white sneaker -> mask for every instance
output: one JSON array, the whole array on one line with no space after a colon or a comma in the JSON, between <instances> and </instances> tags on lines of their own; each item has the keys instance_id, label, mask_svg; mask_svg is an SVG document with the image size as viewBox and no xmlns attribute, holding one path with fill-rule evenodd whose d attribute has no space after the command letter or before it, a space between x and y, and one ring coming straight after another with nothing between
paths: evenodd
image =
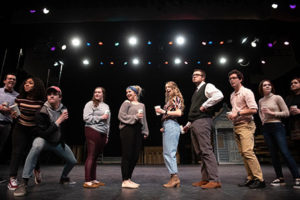
<instances>
[{"instance_id":1,"label":"white sneaker","mask_svg":"<svg viewBox=\"0 0 300 200\"><path fill-rule=\"evenodd\" d=\"M137 186L138 188L140 185L140 184L133 182L130 178L128 181L133 184Z\"/></svg>"},{"instance_id":2,"label":"white sneaker","mask_svg":"<svg viewBox=\"0 0 300 200\"><path fill-rule=\"evenodd\" d=\"M138 186L132 183L128 180L126 180L122 182L122 188L124 188L137 189L138 187Z\"/></svg>"},{"instance_id":3,"label":"white sneaker","mask_svg":"<svg viewBox=\"0 0 300 200\"><path fill-rule=\"evenodd\" d=\"M293 184L293 188L298 189L300 189L300 178L296 178L295 181L294 186Z\"/></svg>"},{"instance_id":4,"label":"white sneaker","mask_svg":"<svg viewBox=\"0 0 300 200\"><path fill-rule=\"evenodd\" d=\"M270 184L270 185L275 186L283 186L287 184L285 183L284 179L277 179L273 180Z\"/></svg>"}]
</instances>

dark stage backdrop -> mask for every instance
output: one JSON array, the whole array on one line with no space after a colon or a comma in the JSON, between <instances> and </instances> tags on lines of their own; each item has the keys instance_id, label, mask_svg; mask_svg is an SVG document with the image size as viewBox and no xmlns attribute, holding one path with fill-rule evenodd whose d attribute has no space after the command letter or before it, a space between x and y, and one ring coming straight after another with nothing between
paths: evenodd
<instances>
[{"instance_id":1,"label":"dark stage backdrop","mask_svg":"<svg viewBox=\"0 0 300 200\"><path fill-rule=\"evenodd\" d=\"M119 23L115 22L68 24L42 24L12 25L8 41L3 41L11 48L23 48L24 52L19 72L20 81L25 78L25 74L30 74L40 77L46 84L48 71L50 67L49 85L57 84L59 69L52 66L55 61L62 60L64 64L61 79L61 86L63 93L63 102L68 108L70 113L68 139L68 144L84 144L84 124L82 120L82 114L85 103L91 99L95 87L100 86L104 87L107 92L106 102L111 108L112 116L110 138L109 142L105 149L105 156L120 156L119 122L117 117L120 106L126 98L125 91L127 86L136 84L141 86L144 90L141 100L146 106L146 112L150 133L149 138L144 141L144 145L154 146L162 144L162 138L159 130L161 126L160 117L155 116L154 105L164 105L164 86L167 81L176 81L184 97L186 108L184 112L184 116L179 119L180 124L185 124L192 94L195 88L190 78L195 67L203 69L207 72L207 82L211 82L224 93L225 99L216 107L216 111L221 108L223 102L229 104L229 96L232 90L228 82L227 73L234 68L241 70L245 76L245 85L254 91L258 100L257 89L259 81L266 77L273 80L279 94L287 96L289 88L289 81L293 75L299 74L299 67L295 55L300 57L294 46L299 45L299 41L297 37L298 31L293 27L293 23L283 23L271 21L239 21L167 21L125 22ZM255 49L251 47L240 45L240 39L247 34L251 37L261 37L263 41L268 41L268 37L281 38L288 36L292 44L290 47L271 50L265 49L262 45ZM250 61L249 66L240 66L233 60L223 67L216 63L219 55L225 55L234 58L245 55ZM76 50L69 45L71 37L76 35L91 43L90 48L84 45ZM174 39L177 33L183 33L187 38L187 45L182 47L169 46L168 42ZM140 44L134 48L128 47L126 39L131 33L135 33L140 39ZM223 39L226 43L222 46L215 44L210 47L202 47L200 42L210 40L217 42ZM130 63L126 66L122 65L125 60L129 62L133 56L141 57L142 63L138 66L134 66ZM176 55L187 60L190 64L175 66L171 61ZM66 51L57 50L53 52L49 51L52 45L62 46L65 42L68 46ZM189 135L181 135L180 148L189 142ZM88 58L92 61L87 67L81 64L82 58ZM263 66L259 63L262 56L270 61ZM147 40L153 41L151 47L146 44ZM116 41L121 42L119 47L113 46ZM96 45L99 41L103 41L103 46ZM206 65L207 61L212 61L213 65ZM197 59L201 60L201 64L195 63ZM114 61L115 65L110 65L109 61ZM147 61L151 60L152 64L148 66ZM168 65L163 64L165 60L169 61ZM103 66L99 65L101 61L105 62ZM15 63L11 59L8 63Z\"/></svg>"}]
</instances>

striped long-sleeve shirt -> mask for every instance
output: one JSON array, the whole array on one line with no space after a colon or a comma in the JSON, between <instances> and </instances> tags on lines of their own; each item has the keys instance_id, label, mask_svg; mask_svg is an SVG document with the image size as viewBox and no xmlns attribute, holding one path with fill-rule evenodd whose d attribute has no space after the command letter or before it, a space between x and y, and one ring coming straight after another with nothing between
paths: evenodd
<instances>
[{"instance_id":1,"label":"striped long-sleeve shirt","mask_svg":"<svg viewBox=\"0 0 300 200\"><path fill-rule=\"evenodd\" d=\"M18 118L18 123L25 126L36 126L35 119L35 113L40 110L44 103L44 102L39 100L21 99L17 97L15 101L18 105L21 113L19 117Z\"/></svg>"}]
</instances>

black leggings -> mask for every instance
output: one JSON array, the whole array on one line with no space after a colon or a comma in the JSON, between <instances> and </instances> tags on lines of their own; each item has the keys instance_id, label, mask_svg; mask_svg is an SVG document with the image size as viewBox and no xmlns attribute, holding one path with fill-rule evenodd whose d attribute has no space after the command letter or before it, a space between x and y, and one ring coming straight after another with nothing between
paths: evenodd
<instances>
[{"instance_id":1,"label":"black leggings","mask_svg":"<svg viewBox=\"0 0 300 200\"><path fill-rule=\"evenodd\" d=\"M27 155L32 145L33 139L34 139L33 132L34 127L28 127L17 123L12 133L12 152L10 164L10 171L9 176L12 177L17 177L18 168L20 164L20 163L24 162L24 159ZM37 170L39 170L40 166L38 161L37 164L35 168Z\"/></svg>"},{"instance_id":2,"label":"black leggings","mask_svg":"<svg viewBox=\"0 0 300 200\"><path fill-rule=\"evenodd\" d=\"M133 171L135 167L139 157L140 150L142 146L142 141L141 126L143 126L139 123L132 125L127 125L123 128L121 129L120 134L122 149L122 159L121 163L122 179L125 180L131 179Z\"/></svg>"}]
</instances>

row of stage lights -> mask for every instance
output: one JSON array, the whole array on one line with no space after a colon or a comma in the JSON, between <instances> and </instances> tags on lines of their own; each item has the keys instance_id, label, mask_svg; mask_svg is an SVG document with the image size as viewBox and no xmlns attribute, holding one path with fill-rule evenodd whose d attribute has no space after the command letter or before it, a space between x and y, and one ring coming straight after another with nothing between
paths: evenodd
<instances>
[{"instance_id":1,"label":"row of stage lights","mask_svg":"<svg viewBox=\"0 0 300 200\"><path fill-rule=\"evenodd\" d=\"M161 64L167 65L172 64L179 66L185 64L183 65L194 64L200 65L203 64L209 66L211 66L213 63L210 61L202 63L200 60L195 61L197 62L191 61L185 61L180 58L176 58L170 61L166 60L161 62ZM153 61L140 61L142 60L136 57L137 58L134 58L130 61L125 61L118 63L120 65L126 66L129 65L137 66L144 63L150 65L154 64L151 62ZM241 57L237 59L236 58L236 63L240 65L241 66L247 66L251 63L246 59ZM225 65L228 63L228 59L225 57L220 57L217 62L217 64L224 65ZM99 62L100 66L109 65L114 66L112 65L116 65L118 64L117 63L113 61L109 61L105 62L106 61L101 61ZM81 61L83 65L87 66L91 64L91 63L90 59L85 58ZM61 60L54 63L53 66L57 66L65 64ZM261 60L262 65L263 64L267 64L265 60Z\"/></svg>"},{"instance_id":2,"label":"row of stage lights","mask_svg":"<svg viewBox=\"0 0 300 200\"><path fill-rule=\"evenodd\" d=\"M295 10L297 6L295 2L292 2L288 4L288 5L291 10ZM42 13L46 15L50 13L50 9L46 7L45 6L42 10L41 8ZM271 7L275 10L279 8L280 6L280 4L275 2L271 4ZM33 14L38 13L38 10L34 9L31 9L30 8L29 13Z\"/></svg>"},{"instance_id":3,"label":"row of stage lights","mask_svg":"<svg viewBox=\"0 0 300 200\"><path fill-rule=\"evenodd\" d=\"M168 45L173 46L171 45L182 46L186 43L186 38L183 36L179 36L175 38L174 42L169 40ZM248 37L244 37L241 41L241 44L244 45L249 42L251 45L251 47L255 48L259 44L260 40L259 38L255 38L252 40L250 42ZM71 44L72 46L77 48L81 46L83 42L80 38L76 37L71 40ZM128 44L131 46L137 46L139 42L138 38L134 36L132 36L128 38ZM216 42L210 41L203 41L202 40L201 45L206 46L210 46L214 44L223 45L226 43L223 41ZM267 43L267 47L271 48L276 45L281 43L275 40ZM291 43L287 40L282 42L283 45L287 46ZM55 51L57 48L57 46L50 46L50 51ZM85 42L86 46L89 47L93 45L95 45L90 42ZM115 42L113 46L118 47L121 45L120 42ZM61 47L62 50L66 50L68 45L64 44ZM105 42L99 41L96 45L103 46ZM149 47L152 43L149 39L146 43ZM232 40L228 40L227 43L232 43Z\"/></svg>"}]
</instances>

